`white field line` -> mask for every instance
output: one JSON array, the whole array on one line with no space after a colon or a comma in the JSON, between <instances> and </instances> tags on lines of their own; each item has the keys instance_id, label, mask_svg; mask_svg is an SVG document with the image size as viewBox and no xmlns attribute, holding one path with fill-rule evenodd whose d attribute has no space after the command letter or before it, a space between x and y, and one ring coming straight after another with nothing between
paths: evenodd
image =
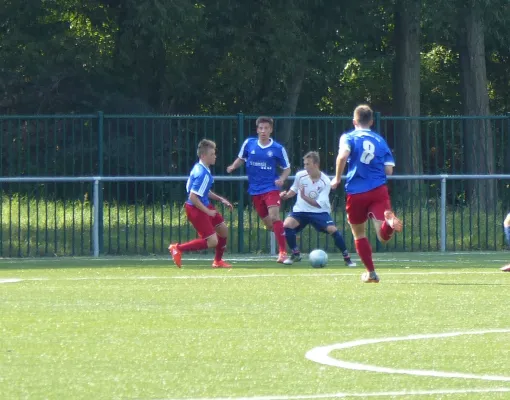
<instances>
[{"instance_id":1,"label":"white field line","mask_svg":"<svg viewBox=\"0 0 510 400\"><path fill-rule=\"evenodd\" d=\"M158 399L161 400L294 400L317 399L332 399L339 398L343 399L354 398L383 397L418 396L430 396L455 394L510 393L510 388L488 388L486 389L448 389L426 390L415 390L393 391L379 392L341 393L307 395L277 395L263 396L241 397L223 397L201 398L176 398Z\"/></svg>"},{"instance_id":2,"label":"white field line","mask_svg":"<svg viewBox=\"0 0 510 400\"><path fill-rule=\"evenodd\" d=\"M490 330L485 330L429 334L412 335L401 337L390 337L374 339L365 339L341 343L325 346L317 347L307 352L305 357L310 360L325 365L352 370L375 372L390 374L400 374L418 376L426 376L444 378L472 379L490 381L499 381L510 382L510 376L480 375L466 373L452 372L447 372L432 370L404 369L390 368L358 363L349 362L334 358L328 354L332 351L380 343L430 339L435 338L446 338L467 335L482 335L496 333L510 333L510 329L494 329Z\"/></svg>"},{"instance_id":3,"label":"white field line","mask_svg":"<svg viewBox=\"0 0 510 400\"><path fill-rule=\"evenodd\" d=\"M212 275L156 276L123 276L83 277L61 278L40 277L30 278L0 278L0 284L5 283L12 283L26 281L86 281L141 280L178 280L182 279L186 280L215 279L246 279L269 278L297 278L302 277L311 278L334 277L350 277L359 275L359 272L345 273L298 273L288 274L284 273L262 274L245 274L241 275L231 274L235 269L225 270L228 275L224 274ZM441 271L419 272L410 271L408 272L394 272L388 271L383 273L384 276L406 276L443 275L447 276L460 275L502 275L498 269L494 271Z\"/></svg>"}]
</instances>

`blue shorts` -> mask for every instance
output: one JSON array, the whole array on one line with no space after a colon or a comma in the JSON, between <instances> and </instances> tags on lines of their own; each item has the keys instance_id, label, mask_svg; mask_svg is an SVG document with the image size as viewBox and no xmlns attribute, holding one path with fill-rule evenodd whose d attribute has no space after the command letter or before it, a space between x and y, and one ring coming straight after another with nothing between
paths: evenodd
<instances>
[{"instance_id":1,"label":"blue shorts","mask_svg":"<svg viewBox=\"0 0 510 400\"><path fill-rule=\"evenodd\" d=\"M298 228L295 228L298 232L302 230L310 223L317 231L323 231L325 232L328 226L334 226L335 223L330 213L325 212L321 213L301 212L291 212L288 216L293 218L297 220L300 224Z\"/></svg>"}]
</instances>

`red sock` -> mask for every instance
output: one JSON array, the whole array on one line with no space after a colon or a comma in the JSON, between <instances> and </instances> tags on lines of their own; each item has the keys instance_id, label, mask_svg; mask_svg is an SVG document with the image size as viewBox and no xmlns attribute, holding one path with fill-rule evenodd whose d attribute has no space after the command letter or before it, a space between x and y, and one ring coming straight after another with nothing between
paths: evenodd
<instances>
[{"instance_id":1,"label":"red sock","mask_svg":"<svg viewBox=\"0 0 510 400\"><path fill-rule=\"evenodd\" d=\"M367 238L360 239L356 239L355 244L356 250L360 258L368 271L371 272L375 270L372 258L372 249L370 244Z\"/></svg>"},{"instance_id":2,"label":"red sock","mask_svg":"<svg viewBox=\"0 0 510 400\"><path fill-rule=\"evenodd\" d=\"M286 252L286 246L285 233L283 224L284 223L280 220L273 222L273 231L279 248L279 252Z\"/></svg>"},{"instance_id":3,"label":"red sock","mask_svg":"<svg viewBox=\"0 0 510 400\"><path fill-rule=\"evenodd\" d=\"M394 230L389 224L387 221L384 221L382 225L380 231L381 238L387 241L388 240L391 238L394 232Z\"/></svg>"},{"instance_id":4,"label":"red sock","mask_svg":"<svg viewBox=\"0 0 510 400\"><path fill-rule=\"evenodd\" d=\"M223 255L225 251L227 242L227 238L225 237L218 236L218 243L215 249L215 256L214 260L217 261L223 260L222 259Z\"/></svg>"},{"instance_id":5,"label":"red sock","mask_svg":"<svg viewBox=\"0 0 510 400\"><path fill-rule=\"evenodd\" d=\"M204 250L208 248L207 240L205 239L199 238L201 239L195 239L190 241L183 244L180 244L176 247L182 252L186 252Z\"/></svg>"}]
</instances>

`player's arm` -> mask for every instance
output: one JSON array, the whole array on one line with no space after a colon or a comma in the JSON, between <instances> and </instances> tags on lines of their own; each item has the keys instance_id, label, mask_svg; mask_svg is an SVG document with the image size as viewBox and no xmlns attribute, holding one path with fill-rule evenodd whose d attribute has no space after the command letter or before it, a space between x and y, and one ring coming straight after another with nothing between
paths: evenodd
<instances>
[{"instance_id":1,"label":"player's arm","mask_svg":"<svg viewBox=\"0 0 510 400\"><path fill-rule=\"evenodd\" d=\"M299 189L299 182L302 176L302 172L301 171L296 174L294 181L292 185L288 191L281 191L280 196L281 200L285 200L289 199L293 197L298 193Z\"/></svg>"},{"instance_id":2,"label":"player's arm","mask_svg":"<svg viewBox=\"0 0 510 400\"><path fill-rule=\"evenodd\" d=\"M314 207L319 208L321 208L320 204L317 201L317 200L311 198L305 195L305 190L303 186L300 190L300 194L302 199L307 203Z\"/></svg>"},{"instance_id":3,"label":"player's arm","mask_svg":"<svg viewBox=\"0 0 510 400\"><path fill-rule=\"evenodd\" d=\"M211 215L212 210L208 209L202 202L199 197L194 191L190 192L189 199L193 205L194 206L203 212L208 215Z\"/></svg>"},{"instance_id":4,"label":"player's arm","mask_svg":"<svg viewBox=\"0 0 510 400\"><path fill-rule=\"evenodd\" d=\"M243 158L239 158L239 156L231 165L227 167L227 172L230 173L231 173L245 163L245 161Z\"/></svg>"},{"instance_id":5,"label":"player's arm","mask_svg":"<svg viewBox=\"0 0 510 400\"><path fill-rule=\"evenodd\" d=\"M385 173L388 177L388 175L392 175L394 170L395 165L395 161L391 151L386 143L386 153L384 157L384 167Z\"/></svg>"},{"instance_id":6,"label":"player's arm","mask_svg":"<svg viewBox=\"0 0 510 400\"><path fill-rule=\"evenodd\" d=\"M281 200L286 200L291 198L295 196L296 196L297 193L292 190L292 188L287 191L284 191L280 192L280 196Z\"/></svg>"},{"instance_id":7,"label":"player's arm","mask_svg":"<svg viewBox=\"0 0 510 400\"><path fill-rule=\"evenodd\" d=\"M319 205L319 207L324 209L329 208L329 197L331 190L331 186L329 181L326 176L324 180L325 184L325 185L324 189L320 192L318 198L317 196L316 201Z\"/></svg>"},{"instance_id":8,"label":"player's arm","mask_svg":"<svg viewBox=\"0 0 510 400\"><path fill-rule=\"evenodd\" d=\"M209 191L208 198L214 201L219 201L231 210L233 209L233 205L225 198L216 194L215 192Z\"/></svg>"},{"instance_id":9,"label":"player's arm","mask_svg":"<svg viewBox=\"0 0 510 400\"><path fill-rule=\"evenodd\" d=\"M290 162L286 151L284 147L282 147L281 150L281 154L278 158L278 161L282 169L282 172L279 177L275 182L276 185L282 187L285 182L289 176L291 171L290 164Z\"/></svg>"},{"instance_id":10,"label":"player's arm","mask_svg":"<svg viewBox=\"0 0 510 400\"><path fill-rule=\"evenodd\" d=\"M336 190L341 181L341 177L345 168L347 161L351 151L351 148L346 135L342 135L340 142L339 151L336 160L336 165L335 176L331 182L331 188Z\"/></svg>"},{"instance_id":11,"label":"player's arm","mask_svg":"<svg viewBox=\"0 0 510 400\"><path fill-rule=\"evenodd\" d=\"M248 144L249 139L246 139L243 143L239 152L237 158L231 165L227 167L227 173L231 173L245 163L248 156L248 152L246 148L247 142Z\"/></svg>"}]
</instances>

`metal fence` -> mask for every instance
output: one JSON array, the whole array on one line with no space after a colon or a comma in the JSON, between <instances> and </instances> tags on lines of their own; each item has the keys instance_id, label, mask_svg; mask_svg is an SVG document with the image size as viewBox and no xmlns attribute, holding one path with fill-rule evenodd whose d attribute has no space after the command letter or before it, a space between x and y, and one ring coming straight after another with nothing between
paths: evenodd
<instances>
[{"instance_id":1,"label":"metal fence","mask_svg":"<svg viewBox=\"0 0 510 400\"><path fill-rule=\"evenodd\" d=\"M0 185L9 185L11 191L4 191L0 198L0 257L63 256L93 255L166 254L169 242L181 242L195 238L195 232L186 219L180 200L187 176L69 176L65 177L0 177ZM504 247L502 221L508 210L496 197L491 204L454 202L448 202L455 185L465 184L469 181L496 181L505 187L510 181L510 175L444 175L390 176L389 185L394 208L404 223L404 232L397 234L387 245L381 245L370 229L369 238L377 251L437 251L498 250ZM270 253L275 250L271 233L266 231L250 204L246 194L246 176L215 176L215 192L221 193L232 185L237 185L242 193L232 213L222 208L229 231L228 251L235 253ZM307 228L300 235L299 242L304 253L319 247L331 252L336 251L332 240L326 235ZM345 235L348 246L354 252L354 246L344 211L345 203L343 191L339 190L332 197L334 220ZM135 196L131 202L119 202L115 196L100 196L108 184L113 195L129 188L136 181L140 196ZM52 185L73 186L63 199L50 190ZM165 184L173 184L180 189L175 197L164 190ZM282 217L291 209L294 199L283 204Z\"/></svg>"}]
</instances>

